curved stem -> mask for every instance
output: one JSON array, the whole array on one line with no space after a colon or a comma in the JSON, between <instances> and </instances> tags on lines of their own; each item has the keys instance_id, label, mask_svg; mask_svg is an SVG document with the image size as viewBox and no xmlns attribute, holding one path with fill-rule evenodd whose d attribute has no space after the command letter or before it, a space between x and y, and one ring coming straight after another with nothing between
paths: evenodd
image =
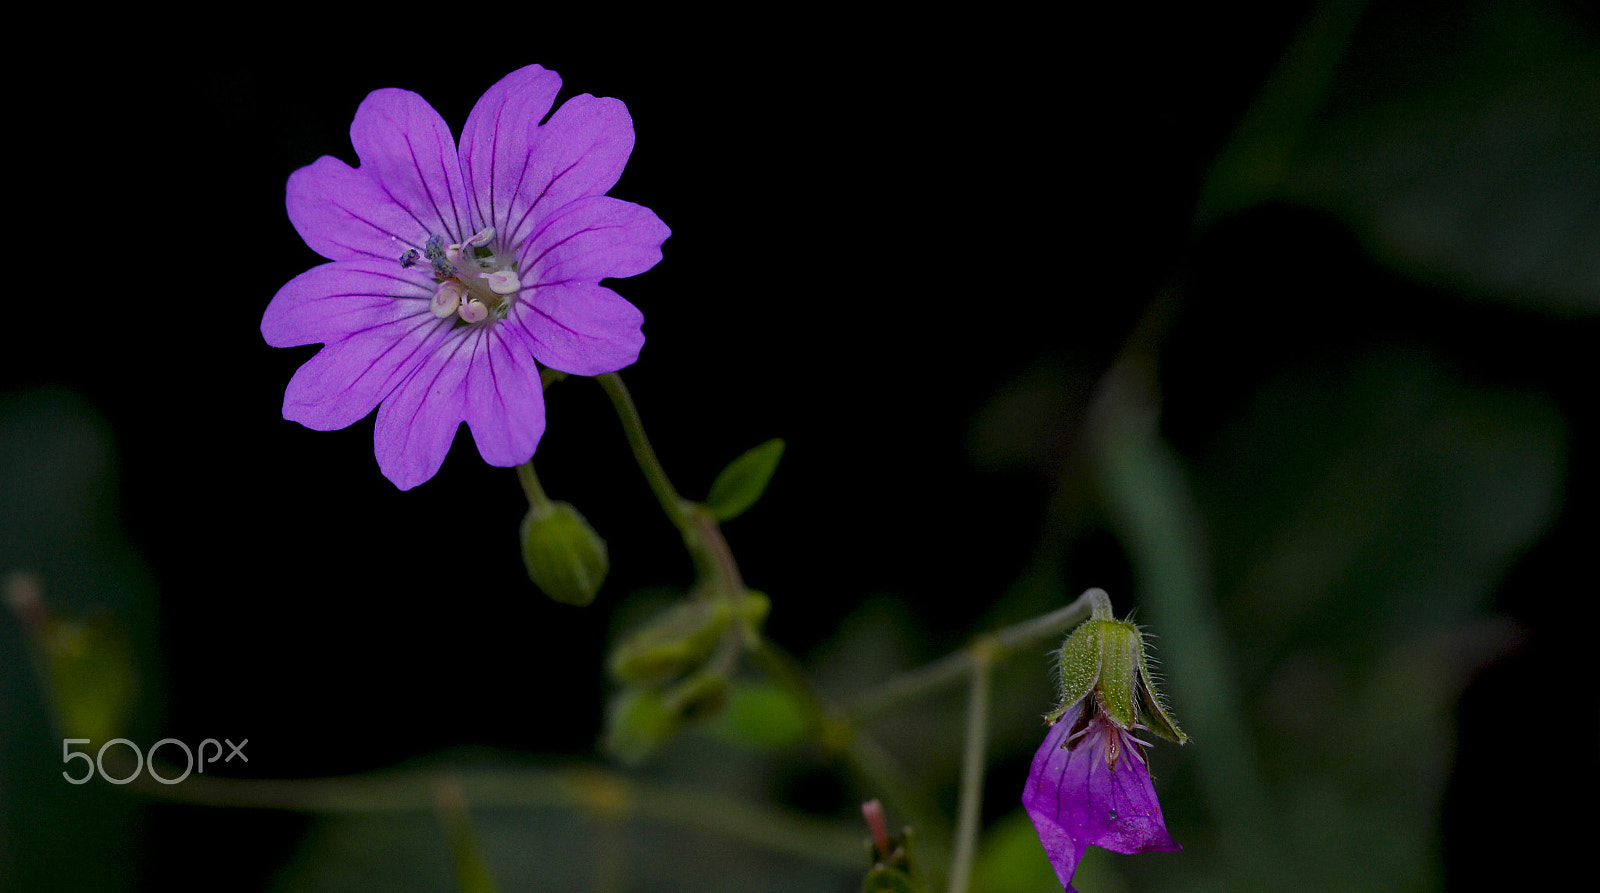
<instances>
[{"instance_id":1,"label":"curved stem","mask_svg":"<svg viewBox=\"0 0 1600 893\"><path fill-rule=\"evenodd\" d=\"M691 535L693 524L683 500L673 487L648 440L636 406L617 372L595 377L610 399L616 411L636 460L646 477L652 491L673 523L686 537Z\"/></svg>"},{"instance_id":2,"label":"curved stem","mask_svg":"<svg viewBox=\"0 0 1600 893\"><path fill-rule=\"evenodd\" d=\"M856 698L845 710L851 722L859 722L889 708L935 691L964 677L974 669L976 648L971 645L899 676ZM1104 590L1090 589L1062 608L981 637L996 660L1015 650L1036 648L1067 631L1089 617L1091 600L1095 593L1105 597Z\"/></svg>"}]
</instances>

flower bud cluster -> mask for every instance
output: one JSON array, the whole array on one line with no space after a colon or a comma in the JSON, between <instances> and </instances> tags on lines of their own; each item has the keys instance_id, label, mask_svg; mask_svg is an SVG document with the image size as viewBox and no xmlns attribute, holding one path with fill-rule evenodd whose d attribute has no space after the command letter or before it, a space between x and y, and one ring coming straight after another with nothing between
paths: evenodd
<instances>
[{"instance_id":1,"label":"flower bud cluster","mask_svg":"<svg viewBox=\"0 0 1600 893\"><path fill-rule=\"evenodd\" d=\"M735 596L701 590L664 611L620 641L613 649L608 661L609 674L621 687L612 702L603 748L628 765L640 763L671 739L683 724L718 712L728 699L731 676L741 653L757 639L771 605L767 595L749 589Z\"/></svg>"}]
</instances>

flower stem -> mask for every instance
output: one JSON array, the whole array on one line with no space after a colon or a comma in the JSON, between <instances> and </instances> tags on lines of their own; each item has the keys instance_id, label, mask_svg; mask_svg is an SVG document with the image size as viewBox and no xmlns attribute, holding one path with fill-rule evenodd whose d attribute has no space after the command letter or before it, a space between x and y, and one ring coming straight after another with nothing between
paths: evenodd
<instances>
[{"instance_id":1,"label":"flower stem","mask_svg":"<svg viewBox=\"0 0 1600 893\"><path fill-rule=\"evenodd\" d=\"M449 775L436 778L432 791L435 811L446 834L458 888L464 893L497 893L498 889L481 847L459 779Z\"/></svg>"},{"instance_id":2,"label":"flower stem","mask_svg":"<svg viewBox=\"0 0 1600 893\"><path fill-rule=\"evenodd\" d=\"M899 676L856 698L846 711L852 721L859 722L887 709L930 693L961 679L974 669L976 642L942 658ZM1089 617L1093 595L1105 596L1104 590L1090 589L1062 608L981 637L992 652L991 659L997 660L1009 653L1024 648L1035 648L1050 641Z\"/></svg>"},{"instance_id":3,"label":"flower stem","mask_svg":"<svg viewBox=\"0 0 1600 893\"><path fill-rule=\"evenodd\" d=\"M617 373L609 373L595 377L612 402L632 451L652 491L672 522L687 538L693 535L693 523L684 501L672 485L650 444L632 397Z\"/></svg>"},{"instance_id":4,"label":"flower stem","mask_svg":"<svg viewBox=\"0 0 1600 893\"><path fill-rule=\"evenodd\" d=\"M551 501L539 482L531 461L517 466L516 471L523 490L532 508L541 508L549 505Z\"/></svg>"},{"instance_id":5,"label":"flower stem","mask_svg":"<svg viewBox=\"0 0 1600 893\"><path fill-rule=\"evenodd\" d=\"M985 749L987 733L987 716L991 671L997 650L991 637L979 637L969 649L971 666L957 828L954 840L951 873L948 890L952 893L967 893L978 841L985 767Z\"/></svg>"},{"instance_id":6,"label":"flower stem","mask_svg":"<svg viewBox=\"0 0 1600 893\"><path fill-rule=\"evenodd\" d=\"M636 460L658 501L682 537L701 579L716 581L708 591L714 597L736 597L745 592L741 575L715 518L703 506L679 496L650 444L634 401L618 374L610 373L596 377L613 404Z\"/></svg>"}]
</instances>

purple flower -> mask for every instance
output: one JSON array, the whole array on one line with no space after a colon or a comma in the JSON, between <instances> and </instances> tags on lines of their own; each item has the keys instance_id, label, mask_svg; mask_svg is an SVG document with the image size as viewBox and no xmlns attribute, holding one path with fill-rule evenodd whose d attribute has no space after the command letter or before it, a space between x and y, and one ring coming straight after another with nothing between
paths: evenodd
<instances>
[{"instance_id":1,"label":"purple flower","mask_svg":"<svg viewBox=\"0 0 1600 893\"><path fill-rule=\"evenodd\" d=\"M1062 885L1071 892L1071 878L1087 847L1092 844L1122 854L1181 849L1168 834L1142 748L1146 745L1106 716L1091 697L1072 704L1052 727L1034 759L1022 800Z\"/></svg>"},{"instance_id":2,"label":"purple flower","mask_svg":"<svg viewBox=\"0 0 1600 893\"><path fill-rule=\"evenodd\" d=\"M383 473L400 489L412 488L436 474L463 420L486 463L515 466L530 460L546 425L539 366L583 376L612 372L635 362L643 342L640 311L599 281L636 275L657 264L669 231L650 209L604 195L618 179L634 145L631 118L621 101L584 94L570 99L545 120L561 83L556 74L534 64L512 73L490 88L472 109L457 145L441 116L417 94L399 89L375 90L358 107L350 132L360 167L326 156L290 176L287 189L287 214L309 247L330 261L291 280L272 300L262 320L262 335L273 347L324 344L292 377L285 394L283 417L320 431L344 428L377 408L374 450Z\"/></svg>"}]
</instances>

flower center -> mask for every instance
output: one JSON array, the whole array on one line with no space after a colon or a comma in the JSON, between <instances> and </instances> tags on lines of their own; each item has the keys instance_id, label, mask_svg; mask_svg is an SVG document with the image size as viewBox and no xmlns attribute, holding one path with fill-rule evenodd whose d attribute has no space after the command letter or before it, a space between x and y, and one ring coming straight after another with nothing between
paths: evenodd
<instances>
[{"instance_id":1,"label":"flower center","mask_svg":"<svg viewBox=\"0 0 1600 893\"><path fill-rule=\"evenodd\" d=\"M428 239L422 252L410 248L399 259L402 268L409 268L425 261L432 267L434 279L438 284L431 301L432 313L441 320L457 314L464 323L473 324L505 317L521 286L515 263L504 261L499 254L494 228L489 226L462 243L445 246L441 236L435 235Z\"/></svg>"}]
</instances>

